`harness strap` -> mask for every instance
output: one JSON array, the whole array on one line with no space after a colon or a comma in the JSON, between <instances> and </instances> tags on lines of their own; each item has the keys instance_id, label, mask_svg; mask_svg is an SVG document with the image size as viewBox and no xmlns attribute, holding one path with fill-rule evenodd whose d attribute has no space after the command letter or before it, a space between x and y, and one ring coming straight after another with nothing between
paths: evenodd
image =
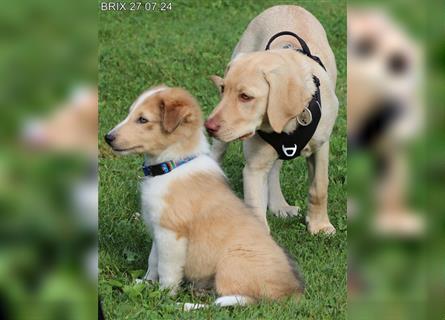
<instances>
[{"instance_id":1,"label":"harness strap","mask_svg":"<svg viewBox=\"0 0 445 320\"><path fill-rule=\"evenodd\" d=\"M382 136L389 127L403 115L403 110L399 103L395 101L386 101L372 107L375 111L370 114L357 133L348 137L348 152L352 152L370 147Z\"/></svg>"},{"instance_id":2,"label":"harness strap","mask_svg":"<svg viewBox=\"0 0 445 320\"><path fill-rule=\"evenodd\" d=\"M310 50L308 46L304 40L296 34L290 31L282 31L272 36L269 40L266 46L265 51L270 50L270 46L273 41L279 37L286 35L288 35L292 36L298 40L302 49L294 49L297 51L301 52L315 61L326 71L326 69L321 60L318 56L316 56L312 55Z\"/></svg>"}]
</instances>

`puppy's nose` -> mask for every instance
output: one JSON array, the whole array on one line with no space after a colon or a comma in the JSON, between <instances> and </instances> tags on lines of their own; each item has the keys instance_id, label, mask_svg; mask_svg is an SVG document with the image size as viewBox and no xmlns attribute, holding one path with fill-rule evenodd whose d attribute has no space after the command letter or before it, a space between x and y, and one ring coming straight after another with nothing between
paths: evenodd
<instances>
[{"instance_id":1,"label":"puppy's nose","mask_svg":"<svg viewBox=\"0 0 445 320\"><path fill-rule=\"evenodd\" d=\"M116 138L115 135L114 135L110 133L109 133L105 135L104 138L107 143L107 144L111 145L111 144L115 139Z\"/></svg>"},{"instance_id":2,"label":"puppy's nose","mask_svg":"<svg viewBox=\"0 0 445 320\"><path fill-rule=\"evenodd\" d=\"M204 124L206 129L209 134L214 135L220 128L220 124L213 118L209 118Z\"/></svg>"}]
</instances>

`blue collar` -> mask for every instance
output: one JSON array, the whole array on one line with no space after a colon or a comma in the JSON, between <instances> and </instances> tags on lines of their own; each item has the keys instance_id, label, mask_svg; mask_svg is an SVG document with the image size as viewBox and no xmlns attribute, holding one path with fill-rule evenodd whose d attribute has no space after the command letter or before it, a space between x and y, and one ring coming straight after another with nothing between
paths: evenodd
<instances>
[{"instance_id":1,"label":"blue collar","mask_svg":"<svg viewBox=\"0 0 445 320\"><path fill-rule=\"evenodd\" d=\"M143 162L142 169L143 171L145 176L149 176L153 177L171 172L172 171L176 168L196 158L196 156L192 156L176 161L172 160L153 165L146 165L146 161Z\"/></svg>"}]
</instances>

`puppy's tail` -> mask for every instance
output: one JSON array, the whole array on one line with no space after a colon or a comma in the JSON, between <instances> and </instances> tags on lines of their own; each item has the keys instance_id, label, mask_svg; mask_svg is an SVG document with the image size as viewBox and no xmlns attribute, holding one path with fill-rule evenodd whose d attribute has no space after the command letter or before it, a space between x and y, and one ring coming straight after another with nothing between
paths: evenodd
<instances>
[{"instance_id":1,"label":"puppy's tail","mask_svg":"<svg viewBox=\"0 0 445 320\"><path fill-rule=\"evenodd\" d=\"M228 296L224 296L217 298L213 304L214 305L221 307L240 306L244 306L249 304L253 304L255 301L255 299L246 296L238 295L232 295ZM211 305L207 304L200 304L188 303L184 303L183 306L183 310L186 311L190 311L200 309L207 308Z\"/></svg>"}]
</instances>

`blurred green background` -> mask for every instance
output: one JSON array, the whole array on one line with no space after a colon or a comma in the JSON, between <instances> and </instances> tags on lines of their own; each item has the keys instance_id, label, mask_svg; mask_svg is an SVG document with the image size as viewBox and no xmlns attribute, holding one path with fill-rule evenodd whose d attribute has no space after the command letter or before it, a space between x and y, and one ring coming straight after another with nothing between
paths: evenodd
<instances>
[{"instance_id":1,"label":"blurred green background","mask_svg":"<svg viewBox=\"0 0 445 320\"><path fill-rule=\"evenodd\" d=\"M383 319L443 319L445 312L443 301L445 294L445 252L444 248L445 218L442 206L443 199L444 163L445 155L443 126L445 122L445 114L443 106L445 77L444 63L445 51L444 4L439 2L397 1L349 1L347 5L384 10L424 52L426 70L424 87L425 95L424 105L427 117L424 128L408 147L410 180L409 191L409 202L413 209L419 212L427 223L427 232L421 236L408 239L395 236L378 236L370 230L376 208L373 198L373 183L376 179L375 164L370 153L352 154L348 161L348 195L360 200L360 215L348 224L349 267L353 270L354 277L359 279L360 290L350 293L348 301L348 316L353 319L364 319L377 317Z\"/></svg>"},{"instance_id":2,"label":"blurred green background","mask_svg":"<svg viewBox=\"0 0 445 320\"><path fill-rule=\"evenodd\" d=\"M77 153L61 155L48 152L32 152L23 145L21 138L25 120L38 116L46 117L60 101L64 100L73 87L79 84L96 83L97 73L97 13L95 4L84 0L72 2L51 0L35 1L24 0L19 2L3 2L0 11L0 146L0 319L92 319L97 317L97 303L95 281L86 275L84 263L84 252L94 243L95 233L85 228L76 216L71 197L72 184L77 181L87 165L85 159Z\"/></svg>"}]
</instances>

